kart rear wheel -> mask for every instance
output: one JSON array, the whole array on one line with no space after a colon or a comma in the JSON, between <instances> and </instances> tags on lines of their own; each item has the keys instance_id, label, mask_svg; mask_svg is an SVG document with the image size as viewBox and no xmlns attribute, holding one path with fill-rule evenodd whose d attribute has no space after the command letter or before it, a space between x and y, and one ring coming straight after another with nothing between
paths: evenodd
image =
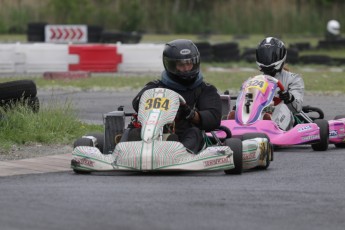
<instances>
[{"instance_id":1,"label":"kart rear wheel","mask_svg":"<svg viewBox=\"0 0 345 230\"><path fill-rule=\"evenodd\" d=\"M225 174L235 174L237 175L242 174L243 170L243 148L241 139L237 138L227 138L224 143L225 145L230 147L233 152L233 156L235 168L227 170L224 170Z\"/></svg>"},{"instance_id":2,"label":"kart rear wheel","mask_svg":"<svg viewBox=\"0 0 345 230\"><path fill-rule=\"evenodd\" d=\"M87 138L78 138L74 143L73 148L75 148L79 146L93 146L93 141L91 139Z\"/></svg>"},{"instance_id":3,"label":"kart rear wheel","mask_svg":"<svg viewBox=\"0 0 345 230\"><path fill-rule=\"evenodd\" d=\"M337 143L335 144L334 144L336 148L345 148L345 143ZM345 115L338 115L333 119L335 120L345 118Z\"/></svg>"},{"instance_id":4,"label":"kart rear wheel","mask_svg":"<svg viewBox=\"0 0 345 230\"><path fill-rule=\"evenodd\" d=\"M273 161L274 157L274 148L272 144L270 143L270 139L267 134L263 133L247 133L242 136L242 140L246 140L255 138L259 137L262 138L266 138L268 141L269 145L271 149L270 148L271 154L270 152L266 152L271 155L268 155L268 160L269 158L268 162L271 161ZM268 168L269 164L269 162L267 166L266 168Z\"/></svg>"},{"instance_id":5,"label":"kart rear wheel","mask_svg":"<svg viewBox=\"0 0 345 230\"><path fill-rule=\"evenodd\" d=\"M328 149L329 141L329 124L327 120L321 119L316 119L315 122L319 127L320 129L320 141L317 143L311 145L312 149L315 151L325 151Z\"/></svg>"},{"instance_id":6,"label":"kart rear wheel","mask_svg":"<svg viewBox=\"0 0 345 230\"><path fill-rule=\"evenodd\" d=\"M104 147L104 134L99 132L93 132L95 133L90 133L85 136L92 136L96 138L97 139L97 143L96 147L100 150L101 153L103 153Z\"/></svg>"},{"instance_id":7,"label":"kart rear wheel","mask_svg":"<svg viewBox=\"0 0 345 230\"><path fill-rule=\"evenodd\" d=\"M96 147L99 149L101 153L103 153L104 141L104 134L100 133L89 133L83 136L91 136L96 138L97 142ZM78 146L94 146L93 141L89 138L78 138L74 143L74 148Z\"/></svg>"}]
</instances>

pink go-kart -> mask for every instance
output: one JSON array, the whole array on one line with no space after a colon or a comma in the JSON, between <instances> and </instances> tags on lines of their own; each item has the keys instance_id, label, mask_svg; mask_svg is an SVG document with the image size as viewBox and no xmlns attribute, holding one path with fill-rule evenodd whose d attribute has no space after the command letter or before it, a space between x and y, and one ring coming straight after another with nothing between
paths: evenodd
<instances>
[{"instance_id":1,"label":"pink go-kart","mask_svg":"<svg viewBox=\"0 0 345 230\"><path fill-rule=\"evenodd\" d=\"M345 115L338 116L333 120L328 121L323 119L323 111L317 108L308 106L304 106L302 112L294 115L295 121L294 127L286 131L282 130L275 121L269 119L271 114L275 107L282 103L279 98L275 97L276 91L279 90L284 91L284 88L280 81L270 76L264 75L258 75L249 79L243 83L239 96L238 95L236 102L235 117L222 120L221 125L227 127L231 130L233 136L241 136L250 133L263 133L267 135L274 146L286 146L311 144L312 149L316 151L327 151L329 143L333 143L337 147L345 147ZM310 117L306 114L310 112L315 112L320 115L316 118ZM218 136L226 135L219 131ZM224 100L224 95L221 96Z\"/></svg>"}]
</instances>

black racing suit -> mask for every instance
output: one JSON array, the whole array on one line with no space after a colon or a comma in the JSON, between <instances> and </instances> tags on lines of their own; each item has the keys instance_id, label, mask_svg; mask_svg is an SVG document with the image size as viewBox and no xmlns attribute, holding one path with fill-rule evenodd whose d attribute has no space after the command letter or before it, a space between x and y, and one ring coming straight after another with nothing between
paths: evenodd
<instances>
[{"instance_id":1,"label":"black racing suit","mask_svg":"<svg viewBox=\"0 0 345 230\"><path fill-rule=\"evenodd\" d=\"M202 81L196 88L184 90L173 89L166 86L161 80L157 80L148 83L144 87L133 100L132 104L135 111L138 112L139 102L140 98L144 91L154 88L158 88L158 87L170 89L178 93L185 99L187 104L192 108L195 108L198 112L200 116L200 123L196 125L185 119L175 119L175 131L178 136L180 142L188 149L195 153L198 153L204 145L204 139L201 130L207 131L211 131L217 129L220 125L222 109L221 106L221 100L216 88L212 85Z\"/></svg>"}]
</instances>

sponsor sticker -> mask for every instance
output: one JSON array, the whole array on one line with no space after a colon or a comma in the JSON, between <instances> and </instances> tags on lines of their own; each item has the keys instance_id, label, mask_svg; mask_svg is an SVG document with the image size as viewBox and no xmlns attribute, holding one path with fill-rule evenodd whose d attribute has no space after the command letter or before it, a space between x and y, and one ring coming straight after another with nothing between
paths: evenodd
<instances>
[{"instance_id":1,"label":"sponsor sticker","mask_svg":"<svg viewBox=\"0 0 345 230\"><path fill-rule=\"evenodd\" d=\"M180 52L181 55L187 55L191 53L191 50L189 49L182 49Z\"/></svg>"},{"instance_id":2,"label":"sponsor sticker","mask_svg":"<svg viewBox=\"0 0 345 230\"><path fill-rule=\"evenodd\" d=\"M309 124L308 126L300 127L302 128L297 129L297 132L303 132L309 130L313 129L312 128Z\"/></svg>"},{"instance_id":3,"label":"sponsor sticker","mask_svg":"<svg viewBox=\"0 0 345 230\"><path fill-rule=\"evenodd\" d=\"M256 156L255 152L251 152L253 153L247 153L243 154L243 160L248 160L257 158L256 157Z\"/></svg>"},{"instance_id":4,"label":"sponsor sticker","mask_svg":"<svg viewBox=\"0 0 345 230\"><path fill-rule=\"evenodd\" d=\"M225 164L230 162L230 161L229 157L225 157L225 158L218 159L208 160L203 162L205 167L209 167L217 165Z\"/></svg>"},{"instance_id":5,"label":"sponsor sticker","mask_svg":"<svg viewBox=\"0 0 345 230\"><path fill-rule=\"evenodd\" d=\"M335 130L331 130L329 133L330 138L331 137L335 137L338 136L338 132Z\"/></svg>"},{"instance_id":6,"label":"sponsor sticker","mask_svg":"<svg viewBox=\"0 0 345 230\"><path fill-rule=\"evenodd\" d=\"M82 158L80 159L76 159L76 160L79 164L84 165L91 167L94 167L94 162L91 160L86 158Z\"/></svg>"},{"instance_id":7,"label":"sponsor sticker","mask_svg":"<svg viewBox=\"0 0 345 230\"><path fill-rule=\"evenodd\" d=\"M320 139L320 135L309 135L311 136L306 136L302 137L302 140L308 141L311 140Z\"/></svg>"}]
</instances>

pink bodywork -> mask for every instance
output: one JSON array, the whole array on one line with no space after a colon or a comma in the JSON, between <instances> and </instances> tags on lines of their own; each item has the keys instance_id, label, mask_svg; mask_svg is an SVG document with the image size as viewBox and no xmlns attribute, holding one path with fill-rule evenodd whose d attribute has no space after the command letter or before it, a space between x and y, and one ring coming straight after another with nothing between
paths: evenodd
<instances>
[{"instance_id":1,"label":"pink bodywork","mask_svg":"<svg viewBox=\"0 0 345 230\"><path fill-rule=\"evenodd\" d=\"M320 138L320 130L317 124L313 123L309 123L299 124L287 131L281 130L273 120L262 120L262 113L264 108L272 104L275 93L277 89L284 90L284 89L280 82L270 76L260 75L249 79L243 83L241 91L237 99L236 108L235 120L222 120L221 125L229 128L234 136L241 135L248 133L264 133L269 136L271 143L275 145L279 145L283 146L288 145L296 145L319 142ZM341 119L329 121L329 139L330 143L345 143L345 118ZM217 135L221 138L225 138L225 132L221 131L216 131Z\"/></svg>"}]
</instances>

